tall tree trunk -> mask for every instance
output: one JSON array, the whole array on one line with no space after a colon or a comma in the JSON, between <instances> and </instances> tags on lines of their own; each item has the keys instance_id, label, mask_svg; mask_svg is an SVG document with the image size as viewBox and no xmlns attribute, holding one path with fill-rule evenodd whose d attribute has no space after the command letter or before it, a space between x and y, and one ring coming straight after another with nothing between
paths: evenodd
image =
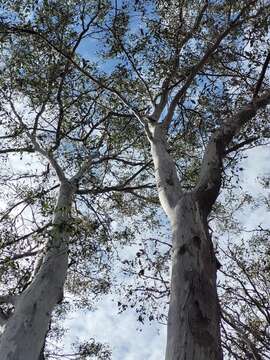
<instances>
[{"instance_id":1,"label":"tall tree trunk","mask_svg":"<svg viewBox=\"0 0 270 360\"><path fill-rule=\"evenodd\" d=\"M207 223L207 216L209 212L209 202L204 200L199 190L189 193L183 193L176 171L175 165L167 150L166 135L164 128L158 123L149 127L151 149L155 170L155 174L159 196L162 207L170 219L173 235L172 267L171 284L171 294L167 330L167 339L166 360L219 360L223 358L221 349L220 330L220 314L216 286L216 261Z\"/></svg>"},{"instance_id":2,"label":"tall tree trunk","mask_svg":"<svg viewBox=\"0 0 270 360\"><path fill-rule=\"evenodd\" d=\"M220 314L216 286L216 261L211 240L205 219L194 193L190 193L182 196L175 208L175 218L172 224L173 234L173 242L171 288L171 294L168 319L166 360L219 360L223 358L221 348L219 323L220 325Z\"/></svg>"},{"instance_id":3,"label":"tall tree trunk","mask_svg":"<svg viewBox=\"0 0 270 360\"><path fill-rule=\"evenodd\" d=\"M51 235L47 245L42 263L34 279L30 285L19 297L15 304L14 312L8 320L3 334L1 338L0 347L1 360L38 360L40 355L53 310L58 301L62 298L63 288L67 270L68 262L68 248L70 213L74 190L74 186L67 182L61 183L57 204L55 209Z\"/></svg>"},{"instance_id":4,"label":"tall tree trunk","mask_svg":"<svg viewBox=\"0 0 270 360\"><path fill-rule=\"evenodd\" d=\"M151 147L158 193L161 205L171 222L173 237L171 292L167 331L167 339L166 360L219 360L223 359L220 334L220 312L216 284L216 276L217 264L210 235L208 229L207 218L220 191L222 175L222 163L232 139L240 132L241 128L255 116L258 110L267 106L270 102L270 91L256 98L237 112L234 116L225 120L220 128L216 130L210 138L204 154L196 187L190 193L183 193L174 162L168 151L167 138L167 132L168 122L159 123L157 118L150 117L146 125L146 131Z\"/></svg>"}]
</instances>

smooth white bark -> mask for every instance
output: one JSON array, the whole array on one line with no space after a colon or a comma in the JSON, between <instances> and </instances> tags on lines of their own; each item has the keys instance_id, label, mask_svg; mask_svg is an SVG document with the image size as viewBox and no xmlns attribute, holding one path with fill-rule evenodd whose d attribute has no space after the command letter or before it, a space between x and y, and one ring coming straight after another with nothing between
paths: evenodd
<instances>
[{"instance_id":1,"label":"smooth white bark","mask_svg":"<svg viewBox=\"0 0 270 360\"><path fill-rule=\"evenodd\" d=\"M151 149L155 170L156 181L161 205L169 218L172 226L173 238L171 288L171 292L167 331L167 341L166 360L218 360L222 359L219 324L220 320L219 306L216 289L216 261L211 240L208 231L205 213L201 207L200 200L196 193L183 194L176 171L175 165L167 149L165 130L158 124L152 124L148 127L151 132Z\"/></svg>"},{"instance_id":2,"label":"smooth white bark","mask_svg":"<svg viewBox=\"0 0 270 360\"><path fill-rule=\"evenodd\" d=\"M71 184L66 181L61 184L58 200L55 211L51 235L46 248L43 261L37 274L30 286L22 293L17 301L13 315L7 322L5 329L0 341L0 352L1 360L38 360L44 341L50 320L52 312L56 304L62 299L63 293L63 288L67 270L68 262L68 243L70 228L70 213L73 194L75 190Z\"/></svg>"},{"instance_id":3,"label":"smooth white bark","mask_svg":"<svg viewBox=\"0 0 270 360\"><path fill-rule=\"evenodd\" d=\"M168 147L166 139L166 134L165 129L161 126L157 124L150 124L149 129L151 136L151 152L154 164L156 183L160 202L163 209L172 222L175 213L174 209L181 196L182 192L179 180L176 171L175 165L173 160L168 152Z\"/></svg>"}]
</instances>

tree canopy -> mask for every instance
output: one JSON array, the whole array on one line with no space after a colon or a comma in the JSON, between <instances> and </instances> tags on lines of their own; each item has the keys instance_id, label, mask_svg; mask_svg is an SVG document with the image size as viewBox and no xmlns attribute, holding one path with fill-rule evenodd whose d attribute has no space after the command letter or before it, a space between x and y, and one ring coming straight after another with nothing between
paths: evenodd
<instances>
[{"instance_id":1,"label":"tree canopy","mask_svg":"<svg viewBox=\"0 0 270 360\"><path fill-rule=\"evenodd\" d=\"M233 204L240 188L238 182L240 170L239 163L246 149L267 144L269 137L269 36L270 3L266 0L238 1L111 1L44 1L1 1L0 29L1 41L0 65L1 129L1 248L0 258L2 290L1 323L5 327L16 308L16 299L27 292L42 267L56 230L68 234L68 259L65 293L71 295L59 300L48 336L61 335L61 317L73 309L91 309L98 297L111 291L117 285L126 290L125 297L117 302L121 311L130 306L136 309L139 321L151 320L167 321L167 307L170 294L170 262L172 258L172 244L160 234L152 238L151 229L163 229L166 223L158 202L172 222L172 211L183 194L199 193L198 203L202 205L202 220L207 239L213 239L211 224L217 227L232 217L224 199L225 194ZM245 244L237 243L228 248L220 243L221 253L213 267L221 268L220 293L222 309L222 344L228 358L243 359L252 356L257 359L267 359L269 334L267 328L269 320L267 295L268 273L268 252L265 237L255 236ZM110 351L93 341L88 344L79 344L75 358L94 356L104 359L110 356ZM68 219L58 201L63 184L72 184L72 196ZM125 256L124 248L133 245L134 258ZM49 347L39 355L49 359L54 351ZM62 223L54 223L60 210ZM186 247L180 247L180 255L189 252ZM260 253L266 263L256 261ZM245 196L241 208L251 199ZM125 283L127 273L132 280ZM143 228L146 236L140 240ZM262 233L266 236L270 233L264 229ZM232 224L228 220L226 231ZM237 307L232 307L233 298Z\"/></svg>"}]
</instances>

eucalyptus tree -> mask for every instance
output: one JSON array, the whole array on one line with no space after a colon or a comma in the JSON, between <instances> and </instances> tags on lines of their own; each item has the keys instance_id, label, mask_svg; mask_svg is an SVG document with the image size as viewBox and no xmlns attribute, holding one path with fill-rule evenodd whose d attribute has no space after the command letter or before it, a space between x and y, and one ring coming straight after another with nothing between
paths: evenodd
<instances>
[{"instance_id":1,"label":"eucalyptus tree","mask_svg":"<svg viewBox=\"0 0 270 360\"><path fill-rule=\"evenodd\" d=\"M35 39L67 61L88 80L91 85L104 93L111 103L118 102L122 112L131 117L135 132L144 130L149 143L160 203L170 221L173 234L172 249L172 270L168 324L166 360L183 359L222 359L220 332L220 307L217 294L216 279L217 263L208 224L209 216L222 188L229 184L230 176L226 176L237 162L239 151L252 144L261 144L269 135L267 124L267 106L270 101L267 69L269 61L269 35L268 31L270 3L266 0L238 1L137 1L133 2L97 2L98 6L106 8L103 20L85 21L91 9L82 12L74 30L82 29L84 38L88 33L89 37L85 42L84 53L81 61L66 47L57 46L52 22L61 17L59 12L51 12L52 26L44 29L41 9L44 4L51 11L56 9L56 2L33 3L33 14L27 18L3 17L2 25L3 37L12 34L20 38ZM86 65L91 57L101 62L108 70L107 74L101 69L94 69ZM98 48L95 54L87 52L87 47L91 51L94 45ZM13 7L14 12L20 12L25 5L23 1L19 10ZM69 2L70 9L74 9L75 2ZM126 138L130 141L130 134L126 133ZM93 3L84 1L83 5Z\"/></svg>"},{"instance_id":2,"label":"eucalyptus tree","mask_svg":"<svg viewBox=\"0 0 270 360\"><path fill-rule=\"evenodd\" d=\"M52 337L57 336L62 329L51 323L53 310L58 307L53 319L57 318L70 308L91 309L96 298L110 290L114 274L110 271L112 259L117 257L117 247L130 242L134 228L129 224L115 229L110 226L114 217L135 215L142 207L147 191L153 187L150 174L146 175L150 163L145 160L143 145L140 140L140 128L130 124L133 117L122 112L122 106L119 101L110 99L101 87L88 81L74 65L42 40L35 38L21 37L11 33L3 35L1 45L1 110L1 152L1 244L0 257L2 293L0 299L1 309L0 313L1 329L0 351L2 359L42 359L55 353L51 346L44 351L46 332L55 330ZM55 46L66 50L72 58L79 62L81 58L76 53L86 33L96 21L103 22L106 7L100 4L73 2L71 9L68 4L37 4L36 14L32 13L31 3L5 3L0 4L11 18L15 6L19 22L30 16L50 35ZM109 352L97 343L91 342L77 346L77 357L95 356L104 359L109 357ZM83 65L87 71L97 72L98 65L92 61ZM132 200L132 206L127 207L123 200L124 196ZM69 297L63 302L64 286ZM140 158L133 147L141 148ZM127 133L133 141L126 141ZM82 28L76 26L80 20Z\"/></svg>"},{"instance_id":3,"label":"eucalyptus tree","mask_svg":"<svg viewBox=\"0 0 270 360\"><path fill-rule=\"evenodd\" d=\"M254 136L249 137L247 127L251 121L260 119L258 113L270 103L269 87L260 97L259 93L269 60L269 55L265 54L267 50L266 42L261 43L265 61L261 66L261 73L251 72L249 67L243 64L242 54L253 39L249 31L253 18L260 22L259 12L264 13L264 23L269 12L267 3L256 9L260 2L242 3L243 7L238 3L235 9L230 2L228 7L205 2L198 10L194 21L185 19L189 11L194 18L194 8L189 9L175 5L175 27L171 33L167 27L173 27L173 10L171 4L160 6L165 21L161 29L170 34L177 34L177 30L184 35L176 37L172 69L164 78L152 112L144 122L148 139L150 143L160 201L171 223L173 234L171 288L167 332L167 343L166 360L179 359L223 359L220 336L220 310L217 293L216 280L216 272L218 265L214 252L207 220L221 189L224 172L224 162L230 153L254 140ZM198 167L194 185L190 191L183 191L181 180L174 161L168 150L167 137L176 121L177 108L184 109L193 101L196 107L191 109L200 114L196 121L187 115L186 125L184 116L180 128L184 135L186 126L191 125L197 147L202 150L203 155ZM240 73L237 83L241 85L233 94L223 81L213 81L215 88L210 91L211 100L207 94L208 81L202 76L208 64L211 71L204 76L212 78L223 64L225 68ZM209 24L212 15L212 22L217 20L214 27L216 34L213 39L214 30L204 29L203 21ZM229 73L218 72L227 81L231 78ZM199 127L200 132L195 132L194 126L198 126L198 119L205 124ZM250 83L243 85L242 78L251 78ZM249 96L243 96L243 87L246 92ZM236 65L242 61L241 69ZM188 71L184 71L187 63ZM263 118L260 127L263 128ZM208 111L203 114L205 107ZM185 21L188 28L184 28ZM188 52L189 60L185 56ZM191 99L197 97L198 101ZM252 52L251 62L254 56ZM222 97L219 101L221 91Z\"/></svg>"}]
</instances>

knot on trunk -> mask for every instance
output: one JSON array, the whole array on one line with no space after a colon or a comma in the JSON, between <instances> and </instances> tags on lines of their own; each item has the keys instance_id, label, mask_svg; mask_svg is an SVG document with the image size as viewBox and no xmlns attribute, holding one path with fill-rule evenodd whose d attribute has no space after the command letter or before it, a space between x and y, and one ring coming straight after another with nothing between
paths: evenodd
<instances>
[{"instance_id":1,"label":"knot on trunk","mask_svg":"<svg viewBox=\"0 0 270 360\"><path fill-rule=\"evenodd\" d=\"M193 238L193 242L196 248L200 249L201 247L201 240L199 236L194 236Z\"/></svg>"},{"instance_id":2,"label":"knot on trunk","mask_svg":"<svg viewBox=\"0 0 270 360\"><path fill-rule=\"evenodd\" d=\"M181 255L185 254L185 253L188 249L187 250L187 246L188 245L184 244L179 248L179 254Z\"/></svg>"}]
</instances>

